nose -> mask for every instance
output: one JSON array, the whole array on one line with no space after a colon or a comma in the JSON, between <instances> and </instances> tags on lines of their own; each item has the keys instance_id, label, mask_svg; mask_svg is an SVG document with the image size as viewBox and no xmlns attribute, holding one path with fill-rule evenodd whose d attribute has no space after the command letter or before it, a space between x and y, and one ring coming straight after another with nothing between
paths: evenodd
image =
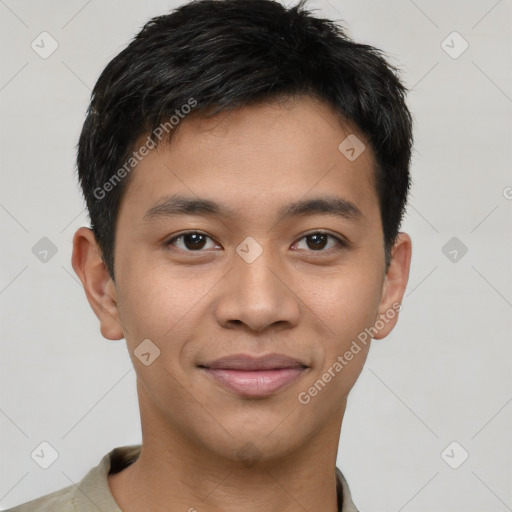
<instances>
[{"instance_id":1,"label":"nose","mask_svg":"<svg viewBox=\"0 0 512 512\"><path fill-rule=\"evenodd\" d=\"M224 328L233 328L242 324L248 329L255 332L261 332L270 328L290 328L298 324L301 311L301 303L294 291L289 273L284 272L282 267L266 250L255 261L249 262L235 254L232 270L225 277L218 289L219 295L216 302L216 319Z\"/></svg>"}]
</instances>

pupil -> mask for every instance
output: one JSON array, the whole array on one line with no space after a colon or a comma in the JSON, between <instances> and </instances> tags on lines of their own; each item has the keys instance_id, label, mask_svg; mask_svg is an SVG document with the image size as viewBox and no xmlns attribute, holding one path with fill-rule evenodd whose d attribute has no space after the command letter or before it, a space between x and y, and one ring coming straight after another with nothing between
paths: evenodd
<instances>
[{"instance_id":1,"label":"pupil","mask_svg":"<svg viewBox=\"0 0 512 512\"><path fill-rule=\"evenodd\" d=\"M187 234L189 235L185 235L184 241L188 249L193 248L197 249L198 248L202 248L204 245L205 240L204 239L204 235L200 234ZM192 239L192 243L187 243L191 241Z\"/></svg>"},{"instance_id":2,"label":"pupil","mask_svg":"<svg viewBox=\"0 0 512 512\"><path fill-rule=\"evenodd\" d=\"M191 234L185 235L185 245L189 248L203 248L205 241L205 237L201 234ZM316 234L308 236L308 246L313 249L322 249L325 247L327 239L327 234Z\"/></svg>"},{"instance_id":3,"label":"pupil","mask_svg":"<svg viewBox=\"0 0 512 512\"><path fill-rule=\"evenodd\" d=\"M309 247L312 248L321 249L325 247L327 239L327 235L325 234L314 234L316 235L311 235L307 238L311 241L311 240L314 240L314 243L312 245L308 243Z\"/></svg>"}]
</instances>

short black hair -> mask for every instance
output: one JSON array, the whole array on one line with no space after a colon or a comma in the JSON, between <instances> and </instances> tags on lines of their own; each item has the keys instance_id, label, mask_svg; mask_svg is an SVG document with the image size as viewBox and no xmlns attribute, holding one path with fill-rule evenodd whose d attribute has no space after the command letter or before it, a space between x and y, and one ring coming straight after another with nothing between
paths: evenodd
<instances>
[{"instance_id":1,"label":"short black hair","mask_svg":"<svg viewBox=\"0 0 512 512\"><path fill-rule=\"evenodd\" d=\"M405 102L406 89L399 77L399 70L387 62L381 49L354 42L337 22L316 17L305 6L305 0L290 9L273 0L196 0L181 6L168 14L151 18L128 46L109 62L96 83L78 144L77 159L78 175L89 213L91 225L110 276L114 280L114 251L116 219L123 193L140 155L134 151L136 142L146 135L149 149L164 125L167 141L175 131L172 127L193 108L190 116L210 116L260 102L305 95L321 100L331 106L343 121L355 126L373 150L376 162L375 180L381 216L387 270L392 247L396 240L405 210L411 182L409 170L413 141L411 116Z\"/></svg>"}]
</instances>

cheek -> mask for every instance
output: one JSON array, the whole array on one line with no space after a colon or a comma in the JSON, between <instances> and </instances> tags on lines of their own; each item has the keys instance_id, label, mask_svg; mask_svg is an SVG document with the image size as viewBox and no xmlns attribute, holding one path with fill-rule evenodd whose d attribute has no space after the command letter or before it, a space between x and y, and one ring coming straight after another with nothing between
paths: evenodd
<instances>
[{"instance_id":1,"label":"cheek","mask_svg":"<svg viewBox=\"0 0 512 512\"><path fill-rule=\"evenodd\" d=\"M310 278L309 286L304 280L301 293L305 303L314 314L324 325L331 341L340 349L340 345L374 323L380 300L381 289L379 277L371 274L362 267L348 266L335 274L321 278Z\"/></svg>"},{"instance_id":2,"label":"cheek","mask_svg":"<svg viewBox=\"0 0 512 512\"><path fill-rule=\"evenodd\" d=\"M371 337L364 331L374 324L380 299L380 280L378 274L372 275L362 267L351 266L341 270L336 275L322 281L323 286L316 286L316 293L312 293L304 300L322 323L322 350L317 353L317 368L308 383L312 393L311 398L316 393L321 396L315 405L321 409L329 403L341 403L355 383L364 365L370 346Z\"/></svg>"},{"instance_id":3,"label":"cheek","mask_svg":"<svg viewBox=\"0 0 512 512\"><path fill-rule=\"evenodd\" d=\"M201 298L206 299L204 291L188 280L176 278L168 272L152 270L145 267L137 272L133 266L132 271L122 290L122 307L120 311L121 319L126 329L125 337L132 362L145 392L152 402L158 404L161 410L172 407L172 403L181 403L187 399L179 383L186 379L181 365L183 362L182 353L201 315L205 314ZM144 359L146 353L151 354Z\"/></svg>"},{"instance_id":4,"label":"cheek","mask_svg":"<svg viewBox=\"0 0 512 512\"><path fill-rule=\"evenodd\" d=\"M322 418L341 408L344 401L361 373L369 351L371 338L364 331L374 323L380 297L380 290L378 280L351 267L350 275L334 277L325 281L321 289L304 300L319 319L318 326L322 325L322 337L321 350L317 350L317 365L310 377L305 383L298 398L299 402L315 411L315 415Z\"/></svg>"},{"instance_id":5,"label":"cheek","mask_svg":"<svg viewBox=\"0 0 512 512\"><path fill-rule=\"evenodd\" d=\"M132 264L124 275L128 276L123 282L121 292L123 303L121 310L129 330L144 335L146 331L157 337L164 337L170 330L179 329L188 322L188 318L194 316L195 309L201 307L202 301L207 300L206 292L211 288L208 279L195 278L188 273L179 269L173 269L168 265L149 265L145 264L137 265Z\"/></svg>"}]
</instances>

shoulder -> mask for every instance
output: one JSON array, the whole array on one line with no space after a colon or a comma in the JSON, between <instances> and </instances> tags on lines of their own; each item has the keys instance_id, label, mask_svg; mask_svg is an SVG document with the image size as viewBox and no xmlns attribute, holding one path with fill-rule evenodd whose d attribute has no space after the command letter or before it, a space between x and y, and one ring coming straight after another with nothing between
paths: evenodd
<instances>
[{"instance_id":1,"label":"shoulder","mask_svg":"<svg viewBox=\"0 0 512 512\"><path fill-rule=\"evenodd\" d=\"M22 504L8 510L5 512L70 512L74 510L73 495L73 486L69 486L62 489Z\"/></svg>"},{"instance_id":2,"label":"shoulder","mask_svg":"<svg viewBox=\"0 0 512 512\"><path fill-rule=\"evenodd\" d=\"M120 471L135 460L140 453L141 445L131 445L116 448L104 455L99 464L91 469L80 482L22 504L10 509L5 512L99 512L122 512L111 493L108 481L109 471L116 472Z\"/></svg>"},{"instance_id":3,"label":"shoulder","mask_svg":"<svg viewBox=\"0 0 512 512\"><path fill-rule=\"evenodd\" d=\"M359 512L353 501L350 489L346 480L340 469L336 467L337 484L338 496L338 502L342 504L339 512Z\"/></svg>"}]
</instances>

